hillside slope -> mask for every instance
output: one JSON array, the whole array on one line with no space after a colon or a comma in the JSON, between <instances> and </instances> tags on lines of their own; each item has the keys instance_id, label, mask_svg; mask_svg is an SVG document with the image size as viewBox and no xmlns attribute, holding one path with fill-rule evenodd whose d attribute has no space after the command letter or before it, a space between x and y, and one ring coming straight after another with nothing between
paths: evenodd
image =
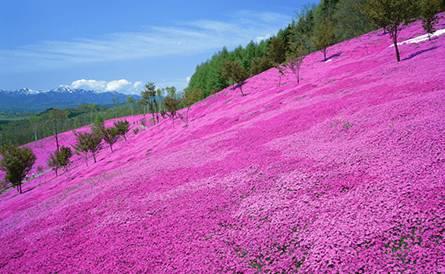
<instances>
[{"instance_id":1,"label":"hillside slope","mask_svg":"<svg viewBox=\"0 0 445 274\"><path fill-rule=\"evenodd\" d=\"M262 271L347 272L406 271L430 273L445 270L444 242L445 208L445 35L420 43L407 43L401 46L403 62L396 63L390 40L378 31L329 48L329 62L322 62L320 53L311 54L304 62L300 86L290 74L281 87L277 87L278 73L272 69L250 79L244 89L248 95L242 98L237 91L226 89L192 106L189 127L166 120L136 135L132 134L127 142L119 142L113 154L106 148L99 154L99 162L88 166L78 157L69 173L56 178L49 172L24 185L25 194L19 195L12 190L0 196L0 273L46 272L148 272L153 273ZM49 152L55 146L51 137L29 145L38 153L38 165L44 165ZM420 24L416 23L401 32L401 41L423 35ZM68 132L60 137L66 145L74 141L72 133ZM445 19L442 15L439 29L445 28Z\"/></svg>"}]
</instances>

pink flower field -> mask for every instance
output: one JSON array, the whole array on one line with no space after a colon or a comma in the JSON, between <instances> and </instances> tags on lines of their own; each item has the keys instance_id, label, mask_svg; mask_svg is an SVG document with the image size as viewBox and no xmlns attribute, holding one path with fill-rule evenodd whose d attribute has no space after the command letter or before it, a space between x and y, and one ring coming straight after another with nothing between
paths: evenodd
<instances>
[{"instance_id":1,"label":"pink flower field","mask_svg":"<svg viewBox=\"0 0 445 274\"><path fill-rule=\"evenodd\" d=\"M105 145L95 165L90 158L88 167L81 156L75 156L71 170L57 177L45 167L48 156L55 148L54 138L50 137L27 145L37 154L36 166L44 166L44 173L23 185L24 195L12 189L0 195L0 273L118 273L137 272L160 273L271 272L342 272L407 272L428 273L445 272L445 35L400 45L403 62L397 63L390 38L378 31L328 48L329 62L323 62L321 52L313 53L304 60L300 85L289 72L278 88L278 73L274 68L249 79L243 89L247 96L241 96L238 90L226 89L192 106L188 128L181 120L165 120L134 135L132 130L127 141L118 141L112 154ZM424 34L420 22L416 22L401 31L400 43ZM71 145L76 141L71 131L60 136L62 144ZM142 116L126 118L137 128ZM442 13L438 29L445 29L445 17Z\"/></svg>"}]
</instances>

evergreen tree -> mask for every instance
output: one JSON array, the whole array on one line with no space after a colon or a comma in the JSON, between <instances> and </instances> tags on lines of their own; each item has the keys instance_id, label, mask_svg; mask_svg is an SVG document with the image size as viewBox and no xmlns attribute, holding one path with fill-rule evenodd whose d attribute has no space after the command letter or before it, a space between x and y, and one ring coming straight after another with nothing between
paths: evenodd
<instances>
[{"instance_id":1,"label":"evergreen tree","mask_svg":"<svg viewBox=\"0 0 445 274\"><path fill-rule=\"evenodd\" d=\"M235 61L225 61L223 69L222 74L225 79L232 84L235 84L235 88L239 88L242 96L246 96L245 95L242 88L245 83L245 82L249 75L242 65L239 62Z\"/></svg>"},{"instance_id":2,"label":"evergreen tree","mask_svg":"<svg viewBox=\"0 0 445 274\"><path fill-rule=\"evenodd\" d=\"M340 0L336 6L336 8L333 14L333 17L336 23L335 26L335 32L336 38L340 41L355 37L368 32L372 30L373 28L372 24L369 19L364 12L364 7L367 1L368 0Z\"/></svg>"}]
</instances>

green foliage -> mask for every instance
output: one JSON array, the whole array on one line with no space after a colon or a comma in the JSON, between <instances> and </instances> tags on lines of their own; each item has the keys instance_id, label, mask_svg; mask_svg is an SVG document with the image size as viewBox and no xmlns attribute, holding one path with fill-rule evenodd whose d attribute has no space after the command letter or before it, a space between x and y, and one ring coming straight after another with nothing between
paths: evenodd
<instances>
[{"instance_id":1,"label":"green foliage","mask_svg":"<svg viewBox=\"0 0 445 274\"><path fill-rule=\"evenodd\" d=\"M84 132L74 132L76 139L75 149L77 153L81 154L82 152L85 156L86 160L87 160L89 151L93 156L94 162L96 162L96 156L97 152L101 149L101 146L102 136L99 135L93 132L92 133Z\"/></svg>"},{"instance_id":2,"label":"green foliage","mask_svg":"<svg viewBox=\"0 0 445 274\"><path fill-rule=\"evenodd\" d=\"M99 116L98 116L94 122L91 128L92 128L93 135L94 134L103 138L104 130L105 132L105 127L104 123L105 121L103 117Z\"/></svg>"},{"instance_id":3,"label":"green foliage","mask_svg":"<svg viewBox=\"0 0 445 274\"><path fill-rule=\"evenodd\" d=\"M396 58L399 63L400 61L400 54L398 46L398 36L402 25L407 23L415 17L416 11L417 2L410 0L368 0L365 6L366 13L371 21L377 26L383 28L387 32L388 32L392 39L396 53Z\"/></svg>"},{"instance_id":4,"label":"green foliage","mask_svg":"<svg viewBox=\"0 0 445 274\"><path fill-rule=\"evenodd\" d=\"M178 109L179 111L180 105L180 100L173 97L168 96L164 99L164 103L166 110L167 115L173 120L175 119Z\"/></svg>"},{"instance_id":5,"label":"green foliage","mask_svg":"<svg viewBox=\"0 0 445 274\"><path fill-rule=\"evenodd\" d=\"M336 22L335 27L335 34L337 39L341 41L355 37L367 32L371 31L373 27L371 22L364 12L364 7L367 1L368 0L340 0L336 6L336 9L333 15L333 20Z\"/></svg>"},{"instance_id":6,"label":"green foliage","mask_svg":"<svg viewBox=\"0 0 445 274\"><path fill-rule=\"evenodd\" d=\"M327 59L327 51L328 47L335 43L336 39L335 34L334 24L333 20L327 17L325 17L319 20L321 21L317 24L315 26L312 38L313 44L317 50L321 50L323 53L324 61L328 60Z\"/></svg>"},{"instance_id":7,"label":"green foliage","mask_svg":"<svg viewBox=\"0 0 445 274\"><path fill-rule=\"evenodd\" d=\"M419 4L420 6L420 14L422 19L423 25L424 30L429 34L433 34L436 30L435 26L438 22L438 18L437 14L439 11L441 7L441 1L439 0L421 0Z\"/></svg>"},{"instance_id":8,"label":"green foliage","mask_svg":"<svg viewBox=\"0 0 445 274\"><path fill-rule=\"evenodd\" d=\"M281 38L278 36L271 38L271 39L268 46L268 51L266 56L269 62L273 64L273 66L278 66L284 62L286 58L286 43L285 39Z\"/></svg>"},{"instance_id":9,"label":"green foliage","mask_svg":"<svg viewBox=\"0 0 445 274\"><path fill-rule=\"evenodd\" d=\"M239 62L235 61L226 61L224 64L222 71L223 78L231 84L236 84L236 87L240 87L240 91L243 96L245 95L243 92L242 87L245 83L245 81L249 76L249 75L246 70Z\"/></svg>"},{"instance_id":10,"label":"green foliage","mask_svg":"<svg viewBox=\"0 0 445 274\"><path fill-rule=\"evenodd\" d=\"M102 131L102 138L109 146L112 153L113 151L113 145L117 142L120 135L119 130L119 129L115 127L110 127L112 128L103 128Z\"/></svg>"},{"instance_id":11,"label":"green foliage","mask_svg":"<svg viewBox=\"0 0 445 274\"><path fill-rule=\"evenodd\" d=\"M114 125L118 132L120 136L124 137L125 140L127 140L126 135L128 132L130 128L130 123L126 120L120 120L122 121L118 121L114 122Z\"/></svg>"},{"instance_id":12,"label":"green foliage","mask_svg":"<svg viewBox=\"0 0 445 274\"><path fill-rule=\"evenodd\" d=\"M33 152L28 148L24 147L20 147L13 145L5 145L0 150L0 154L2 155L2 159L0 161L0 169L6 172L5 179L9 182L16 187L19 192L22 193L22 187L21 189L22 182L32 167L35 162L36 158Z\"/></svg>"},{"instance_id":13,"label":"green foliage","mask_svg":"<svg viewBox=\"0 0 445 274\"><path fill-rule=\"evenodd\" d=\"M255 75L260 73L272 67L271 63L267 57L263 56L264 57L256 57L252 59L252 61L250 69L250 73L251 75Z\"/></svg>"},{"instance_id":14,"label":"green foliage","mask_svg":"<svg viewBox=\"0 0 445 274\"><path fill-rule=\"evenodd\" d=\"M157 93L160 93L159 88L158 90L153 82L149 82L145 85L144 89L141 93L141 97L140 104L144 106L144 116L147 112L147 108L152 115L152 118L155 123L159 120L157 113L159 112L159 105L156 99Z\"/></svg>"},{"instance_id":15,"label":"green foliage","mask_svg":"<svg viewBox=\"0 0 445 274\"><path fill-rule=\"evenodd\" d=\"M165 90L166 91L168 96L172 98L176 98L176 93L177 91L175 87L173 86L169 87L166 87Z\"/></svg>"},{"instance_id":16,"label":"green foliage","mask_svg":"<svg viewBox=\"0 0 445 274\"><path fill-rule=\"evenodd\" d=\"M70 148L62 146L57 152L57 150L53 153L51 154L49 159L48 162L48 166L55 170L57 176L58 172L58 169L61 168L67 169L69 165L71 162L72 152Z\"/></svg>"},{"instance_id":17,"label":"green foliage","mask_svg":"<svg viewBox=\"0 0 445 274\"><path fill-rule=\"evenodd\" d=\"M5 144L13 144L20 145L49 136L54 135L54 127L53 122L49 122L48 118L50 110L37 114L29 114L25 116L5 116L5 122L0 121L0 145ZM142 114L143 110L142 106L136 103L134 97L127 97L130 98L128 103L113 107L100 106L89 104L85 104L75 108L69 109L65 109L66 114L66 118L58 121L58 132L62 132L78 128L93 123L99 117L106 119L138 114Z\"/></svg>"}]
</instances>

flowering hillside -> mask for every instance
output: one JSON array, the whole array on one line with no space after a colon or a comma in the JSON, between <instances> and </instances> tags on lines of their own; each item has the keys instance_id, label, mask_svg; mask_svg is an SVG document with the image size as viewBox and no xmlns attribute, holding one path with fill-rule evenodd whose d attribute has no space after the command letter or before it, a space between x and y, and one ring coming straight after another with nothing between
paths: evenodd
<instances>
[{"instance_id":1,"label":"flowering hillside","mask_svg":"<svg viewBox=\"0 0 445 274\"><path fill-rule=\"evenodd\" d=\"M424 33L419 22L402 30L400 48L403 61L397 64L389 37L379 31L330 47L328 53L330 60L323 62L321 53L313 53L304 60L300 85L289 72L278 88L279 75L275 68L249 79L243 89L247 95L243 97L238 90L226 89L191 107L189 127L178 121L165 120L136 134L131 131L128 141L118 141L112 154L106 146L99 154L97 163L86 165L84 159L77 155L69 172L55 178L54 172L47 172L22 186L25 192L22 196L11 190L0 195L0 273L97 272L203 273L272 271L277 272L419 272L424 273L445 272L445 35L438 35L431 40L417 38ZM38 155L36 166L45 166L49 153L55 149L54 138L48 138L28 145ZM61 135L62 144L74 144L74 135L69 131ZM142 117L130 117L134 129ZM442 14L438 29L445 29L445 18Z\"/></svg>"}]
</instances>

